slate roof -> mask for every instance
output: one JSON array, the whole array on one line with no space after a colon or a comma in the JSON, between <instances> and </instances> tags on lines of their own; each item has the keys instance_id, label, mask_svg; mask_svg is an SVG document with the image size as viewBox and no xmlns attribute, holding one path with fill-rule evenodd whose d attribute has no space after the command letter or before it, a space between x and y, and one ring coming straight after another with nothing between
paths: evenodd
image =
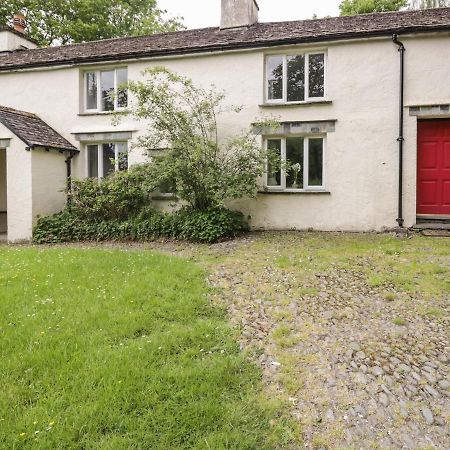
<instances>
[{"instance_id":1,"label":"slate roof","mask_svg":"<svg viewBox=\"0 0 450 450\"><path fill-rule=\"evenodd\" d=\"M0 106L0 122L30 147L40 147L64 150L78 151L79 150L42 120L36 115L28 112L21 111L6 107Z\"/></svg>"},{"instance_id":2,"label":"slate roof","mask_svg":"<svg viewBox=\"0 0 450 450\"><path fill-rule=\"evenodd\" d=\"M0 71L19 68L112 61L167 55L204 52L303 43L382 36L389 36L394 33L399 34L441 31L450 31L450 8L427 9L428 10L370 14L346 17L340 17L311 20L283 22L258 23L249 27L230 29L208 28L134 37L121 38L15 52L0 56Z\"/></svg>"}]
</instances>

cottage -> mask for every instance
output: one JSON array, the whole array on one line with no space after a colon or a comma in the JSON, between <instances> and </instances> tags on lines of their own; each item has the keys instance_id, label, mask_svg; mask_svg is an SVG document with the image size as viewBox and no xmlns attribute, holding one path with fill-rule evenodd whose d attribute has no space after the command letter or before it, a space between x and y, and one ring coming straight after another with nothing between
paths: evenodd
<instances>
[{"instance_id":1,"label":"cottage","mask_svg":"<svg viewBox=\"0 0 450 450\"><path fill-rule=\"evenodd\" d=\"M277 151L299 169L295 177L283 170L267 174L256 199L235 202L233 206L247 214L253 229L381 230L402 226L410 227L424 220L446 221L450 219L450 8L273 23L258 23L258 7L255 0L222 0L222 18L220 27L136 37L122 38L57 47L39 48L25 36L22 18L17 18L16 28L0 27L0 231L6 232L10 241L29 239L36 216L56 212L64 207L64 190L68 174L77 177L103 177L128 165L119 163L126 154L130 165L142 162L147 157L135 148L127 152L132 141L144 132L142 123L127 118L115 127L110 113L126 108L130 100L125 90L112 101L109 94L127 80L140 78L143 68L163 65L205 86L213 84L226 92L229 103L243 105L242 113L220 124L224 138L248 127L257 117L267 113L278 117L282 124L278 131L261 137L261 144Z\"/></svg>"}]
</instances>

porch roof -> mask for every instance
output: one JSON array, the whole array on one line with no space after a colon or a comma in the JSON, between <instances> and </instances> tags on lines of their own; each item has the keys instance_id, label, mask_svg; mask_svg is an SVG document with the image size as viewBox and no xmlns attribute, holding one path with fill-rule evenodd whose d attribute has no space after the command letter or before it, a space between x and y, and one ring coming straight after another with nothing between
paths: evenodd
<instances>
[{"instance_id":1,"label":"porch roof","mask_svg":"<svg viewBox=\"0 0 450 450\"><path fill-rule=\"evenodd\" d=\"M35 147L39 147L78 152L79 150L36 115L32 113L21 111L6 107L0 105L0 122L24 142L31 148Z\"/></svg>"}]
</instances>

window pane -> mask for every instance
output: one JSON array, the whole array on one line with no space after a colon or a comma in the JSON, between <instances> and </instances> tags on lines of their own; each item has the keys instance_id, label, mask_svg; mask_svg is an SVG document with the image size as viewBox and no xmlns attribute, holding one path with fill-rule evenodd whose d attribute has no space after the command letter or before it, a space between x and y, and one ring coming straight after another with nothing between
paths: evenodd
<instances>
[{"instance_id":1,"label":"window pane","mask_svg":"<svg viewBox=\"0 0 450 450\"><path fill-rule=\"evenodd\" d=\"M283 56L269 56L266 60L266 72L268 87L268 100L283 99Z\"/></svg>"},{"instance_id":2,"label":"window pane","mask_svg":"<svg viewBox=\"0 0 450 450\"><path fill-rule=\"evenodd\" d=\"M268 142L269 159L268 163L267 182L268 186L281 186L281 139L269 139Z\"/></svg>"},{"instance_id":3,"label":"window pane","mask_svg":"<svg viewBox=\"0 0 450 450\"><path fill-rule=\"evenodd\" d=\"M86 73L86 107L88 110L93 109L97 109L97 75L95 72Z\"/></svg>"},{"instance_id":4,"label":"window pane","mask_svg":"<svg viewBox=\"0 0 450 450\"><path fill-rule=\"evenodd\" d=\"M168 179L163 181L162 181L159 186L159 192L162 194L171 194L175 192L176 191L175 186L175 181L170 179Z\"/></svg>"},{"instance_id":5,"label":"window pane","mask_svg":"<svg viewBox=\"0 0 450 450\"><path fill-rule=\"evenodd\" d=\"M102 111L110 111L114 110L114 71L109 71L105 72L101 72L101 82L102 104Z\"/></svg>"},{"instance_id":6,"label":"window pane","mask_svg":"<svg viewBox=\"0 0 450 450\"><path fill-rule=\"evenodd\" d=\"M303 169L304 153L304 138L286 138L286 152L287 168L286 187L294 189L303 189L304 185Z\"/></svg>"},{"instance_id":7,"label":"window pane","mask_svg":"<svg viewBox=\"0 0 450 450\"><path fill-rule=\"evenodd\" d=\"M87 147L88 165L88 177L98 177L98 146L96 145L88 145Z\"/></svg>"},{"instance_id":8,"label":"window pane","mask_svg":"<svg viewBox=\"0 0 450 450\"><path fill-rule=\"evenodd\" d=\"M308 180L309 186L323 186L323 139L319 138L317 139L309 139L309 178Z\"/></svg>"},{"instance_id":9,"label":"window pane","mask_svg":"<svg viewBox=\"0 0 450 450\"><path fill-rule=\"evenodd\" d=\"M127 68L126 68L116 70L117 84L117 103L118 107L127 107L128 99L128 91L125 87L128 80L128 72Z\"/></svg>"},{"instance_id":10,"label":"window pane","mask_svg":"<svg viewBox=\"0 0 450 450\"><path fill-rule=\"evenodd\" d=\"M288 56L287 59L287 101L303 101L305 97L305 57L302 55L295 56Z\"/></svg>"},{"instance_id":11,"label":"window pane","mask_svg":"<svg viewBox=\"0 0 450 450\"><path fill-rule=\"evenodd\" d=\"M120 171L124 171L128 169L128 148L127 143L117 143L116 145L118 157L118 170Z\"/></svg>"},{"instance_id":12,"label":"window pane","mask_svg":"<svg viewBox=\"0 0 450 450\"><path fill-rule=\"evenodd\" d=\"M103 176L105 177L109 175L110 174L115 172L115 148L114 144L104 144L102 145L103 157Z\"/></svg>"},{"instance_id":13,"label":"window pane","mask_svg":"<svg viewBox=\"0 0 450 450\"><path fill-rule=\"evenodd\" d=\"M314 55L309 55L309 97L324 97L324 54L316 54Z\"/></svg>"}]
</instances>

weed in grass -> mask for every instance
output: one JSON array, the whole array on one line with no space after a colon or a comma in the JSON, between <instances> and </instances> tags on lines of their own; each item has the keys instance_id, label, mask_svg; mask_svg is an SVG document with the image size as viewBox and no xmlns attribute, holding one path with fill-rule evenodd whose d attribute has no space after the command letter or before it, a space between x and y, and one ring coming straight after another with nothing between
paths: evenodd
<instances>
[{"instance_id":1,"label":"weed in grass","mask_svg":"<svg viewBox=\"0 0 450 450\"><path fill-rule=\"evenodd\" d=\"M379 287L385 284L386 283L386 279L382 276L378 275L371 275L368 280L368 283L370 287Z\"/></svg>"},{"instance_id":2,"label":"weed in grass","mask_svg":"<svg viewBox=\"0 0 450 450\"><path fill-rule=\"evenodd\" d=\"M294 334L290 327L286 325L281 325L276 328L272 334L272 338L274 342L278 347L282 349L289 348L294 346L299 343L300 338Z\"/></svg>"},{"instance_id":3,"label":"weed in grass","mask_svg":"<svg viewBox=\"0 0 450 450\"><path fill-rule=\"evenodd\" d=\"M445 316L445 312L440 308L431 306L426 308L422 311L422 315L429 317L437 318L441 318Z\"/></svg>"},{"instance_id":4,"label":"weed in grass","mask_svg":"<svg viewBox=\"0 0 450 450\"><path fill-rule=\"evenodd\" d=\"M317 288L306 287L302 287L298 289L296 293L300 296L315 296L317 295L319 291Z\"/></svg>"},{"instance_id":5,"label":"weed in grass","mask_svg":"<svg viewBox=\"0 0 450 450\"><path fill-rule=\"evenodd\" d=\"M392 323L398 326L405 326L407 323L408 322L404 319L399 317L397 317L392 320Z\"/></svg>"}]
</instances>

